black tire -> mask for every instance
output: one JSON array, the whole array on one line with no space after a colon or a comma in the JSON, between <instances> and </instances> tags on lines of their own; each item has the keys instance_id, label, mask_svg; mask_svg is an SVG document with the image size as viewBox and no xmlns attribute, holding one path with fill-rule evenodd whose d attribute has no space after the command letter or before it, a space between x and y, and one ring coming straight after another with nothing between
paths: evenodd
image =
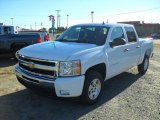
<instances>
[{"instance_id":1,"label":"black tire","mask_svg":"<svg viewBox=\"0 0 160 120\"><path fill-rule=\"evenodd\" d=\"M102 90L103 83L103 79L100 73L99 73L95 71L90 71L86 74L85 79L85 84L84 82L83 92L81 96L81 99L80 99L82 103L88 104L89 105L93 105L96 101L97 103L97 101L101 94Z\"/></svg>"},{"instance_id":2,"label":"black tire","mask_svg":"<svg viewBox=\"0 0 160 120\"><path fill-rule=\"evenodd\" d=\"M138 64L138 72L141 74L145 74L149 66L149 58L146 54L143 61L139 66Z\"/></svg>"}]
</instances>

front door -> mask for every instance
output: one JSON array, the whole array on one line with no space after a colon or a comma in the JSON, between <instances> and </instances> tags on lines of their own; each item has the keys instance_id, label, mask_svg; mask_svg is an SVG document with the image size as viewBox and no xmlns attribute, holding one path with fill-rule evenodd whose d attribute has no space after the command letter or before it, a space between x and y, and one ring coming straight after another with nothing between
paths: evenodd
<instances>
[{"instance_id":1,"label":"front door","mask_svg":"<svg viewBox=\"0 0 160 120\"><path fill-rule=\"evenodd\" d=\"M128 68L129 61L128 60L128 48L126 47L126 43L123 30L121 27L117 27L113 28L110 39L111 39L111 43L112 42L116 41L117 44L115 46L111 46L108 48L106 50L108 57L108 68L109 66L107 73L108 71L108 78L110 78L114 76L119 74L124 71ZM122 39L124 39L125 44L119 44L122 42L118 42Z\"/></svg>"}]
</instances>

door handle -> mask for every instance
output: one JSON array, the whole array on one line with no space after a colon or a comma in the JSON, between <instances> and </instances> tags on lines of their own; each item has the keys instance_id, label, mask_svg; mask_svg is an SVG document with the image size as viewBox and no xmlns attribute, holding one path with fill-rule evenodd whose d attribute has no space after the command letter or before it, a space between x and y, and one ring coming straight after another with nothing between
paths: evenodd
<instances>
[{"instance_id":1,"label":"door handle","mask_svg":"<svg viewBox=\"0 0 160 120\"><path fill-rule=\"evenodd\" d=\"M139 44L137 47L136 45L136 48L140 48Z\"/></svg>"},{"instance_id":2,"label":"door handle","mask_svg":"<svg viewBox=\"0 0 160 120\"><path fill-rule=\"evenodd\" d=\"M125 52L129 51L129 49L124 49L124 53Z\"/></svg>"}]
</instances>

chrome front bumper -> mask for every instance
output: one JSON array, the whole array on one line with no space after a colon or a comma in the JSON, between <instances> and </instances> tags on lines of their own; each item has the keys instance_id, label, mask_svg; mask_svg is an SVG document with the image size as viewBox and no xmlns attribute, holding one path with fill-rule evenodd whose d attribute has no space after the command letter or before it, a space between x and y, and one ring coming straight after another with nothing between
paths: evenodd
<instances>
[{"instance_id":1,"label":"chrome front bumper","mask_svg":"<svg viewBox=\"0 0 160 120\"><path fill-rule=\"evenodd\" d=\"M16 65L15 70L16 75L21 78L28 82L32 82L36 84L43 82L51 83L55 83L54 82L56 78L49 78L34 74L31 73L19 67L19 65ZM32 80L33 78L33 82ZM35 83L34 81L35 79Z\"/></svg>"},{"instance_id":2,"label":"chrome front bumper","mask_svg":"<svg viewBox=\"0 0 160 120\"><path fill-rule=\"evenodd\" d=\"M71 77L67 77L53 78L48 78L46 77L33 74L30 73L20 67L18 66L20 65L16 65L15 70L16 75L18 79L19 81L19 79L24 82L28 84L31 84L37 86L45 86L46 88L46 85L50 87L53 87L55 90L56 95L59 97L73 97L80 96L82 93L84 83L84 79L85 79L84 75Z\"/></svg>"}]
</instances>

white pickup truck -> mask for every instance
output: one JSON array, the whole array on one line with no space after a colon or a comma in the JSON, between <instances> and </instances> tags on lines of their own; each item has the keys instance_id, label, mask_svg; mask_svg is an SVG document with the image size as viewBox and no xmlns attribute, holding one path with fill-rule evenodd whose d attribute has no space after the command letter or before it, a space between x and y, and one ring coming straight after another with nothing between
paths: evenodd
<instances>
[{"instance_id":1,"label":"white pickup truck","mask_svg":"<svg viewBox=\"0 0 160 120\"><path fill-rule=\"evenodd\" d=\"M52 88L55 92L58 97L79 97L84 102L90 104L94 104L97 100L102 92L103 82L137 65L139 73L143 74L147 71L149 64L149 58L152 56L153 46L152 40L146 39L139 39L137 33L132 25L122 24L79 24L81 25L76 25L69 28L54 41L47 42L33 45L26 47L17 52L17 57L19 61L15 69L18 81L27 87L34 86Z\"/></svg>"}]
</instances>

